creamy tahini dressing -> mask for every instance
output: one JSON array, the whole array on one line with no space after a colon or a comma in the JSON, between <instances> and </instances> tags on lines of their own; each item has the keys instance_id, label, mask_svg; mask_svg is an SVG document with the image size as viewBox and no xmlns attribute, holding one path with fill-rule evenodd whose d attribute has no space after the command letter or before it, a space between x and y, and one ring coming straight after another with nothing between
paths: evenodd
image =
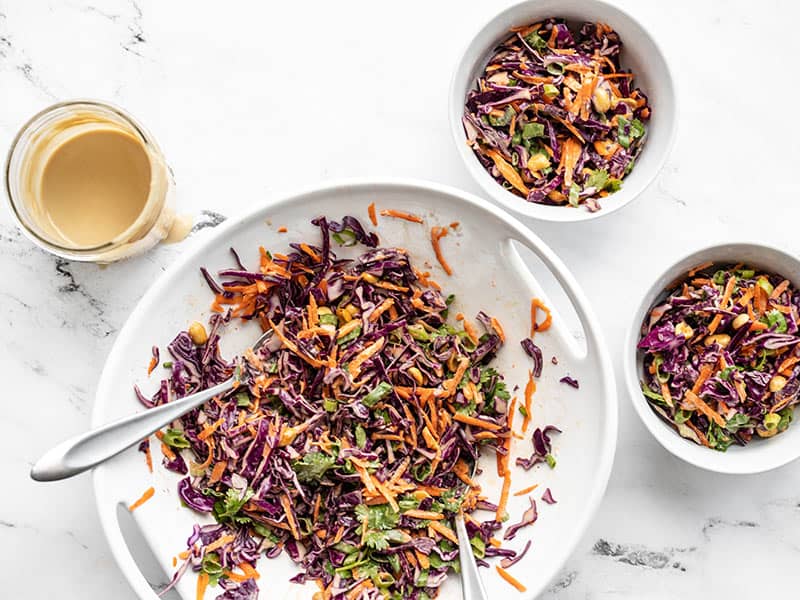
<instances>
[{"instance_id":1,"label":"creamy tahini dressing","mask_svg":"<svg viewBox=\"0 0 800 600\"><path fill-rule=\"evenodd\" d=\"M147 152L140 140L107 124L98 123L79 132L53 148L45 163L39 185L41 209L52 228L64 239L76 247L96 247L116 239L132 226L144 210L150 192L151 178L151 165Z\"/></svg>"},{"instance_id":2,"label":"creamy tahini dressing","mask_svg":"<svg viewBox=\"0 0 800 600\"><path fill-rule=\"evenodd\" d=\"M111 261L131 255L159 240L178 241L186 236L192 225L184 218L176 218L168 198L171 193L171 176L159 151L148 143L130 123L108 116L101 111L77 110L44 123L27 144L19 173L20 186L27 214L34 220L45 238L59 246L80 250L103 249L96 260L100 262Z\"/></svg>"}]
</instances>

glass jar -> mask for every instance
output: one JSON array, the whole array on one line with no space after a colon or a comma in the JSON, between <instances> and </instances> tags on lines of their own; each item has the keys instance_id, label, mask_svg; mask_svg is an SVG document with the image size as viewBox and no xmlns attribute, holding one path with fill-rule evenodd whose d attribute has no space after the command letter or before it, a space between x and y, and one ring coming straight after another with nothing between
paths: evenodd
<instances>
[{"instance_id":1,"label":"glass jar","mask_svg":"<svg viewBox=\"0 0 800 600\"><path fill-rule=\"evenodd\" d=\"M137 120L118 107L93 100L75 100L56 104L45 109L30 119L15 137L7 158L5 173L6 192L13 216L27 238L40 247L58 256L75 261L106 263L126 258L147 251L166 237L174 221L174 185L170 171L155 140ZM92 127L101 127L130 136L138 142L146 153L150 166L150 185L141 212L125 230L108 240L88 247L77 245L65 237L51 221L42 204L41 180L49 158L58 147L73 136ZM109 203L108 210L114 210L113 204Z\"/></svg>"}]
</instances>

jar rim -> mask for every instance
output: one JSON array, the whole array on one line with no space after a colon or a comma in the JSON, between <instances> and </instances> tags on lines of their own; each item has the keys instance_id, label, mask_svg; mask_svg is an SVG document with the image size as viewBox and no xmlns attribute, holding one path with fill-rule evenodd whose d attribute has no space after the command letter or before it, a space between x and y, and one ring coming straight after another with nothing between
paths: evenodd
<instances>
[{"instance_id":1,"label":"jar rim","mask_svg":"<svg viewBox=\"0 0 800 600\"><path fill-rule=\"evenodd\" d=\"M90 262L103 260L103 255L118 249L131 242L129 234L141 225L140 220L147 211L147 207L153 200L149 196L140 214L128 228L110 241L95 246L77 248L60 244L44 236L28 224L20 212L23 200L15 196L12 190L12 159L20 148L20 143L25 135L40 121L51 113L63 109L81 108L96 109L107 111L122 120L141 140L145 148L160 158L167 170L162 151L153 137L139 121L129 113L115 104L101 100L86 98L76 98L55 103L43 108L27 120L16 133L7 152L3 172L4 186L6 199L13 217L23 234L32 242L47 251L63 258ZM166 196L156 200L164 205L158 212L166 206ZM150 225L144 237L156 223L157 216Z\"/></svg>"}]
</instances>

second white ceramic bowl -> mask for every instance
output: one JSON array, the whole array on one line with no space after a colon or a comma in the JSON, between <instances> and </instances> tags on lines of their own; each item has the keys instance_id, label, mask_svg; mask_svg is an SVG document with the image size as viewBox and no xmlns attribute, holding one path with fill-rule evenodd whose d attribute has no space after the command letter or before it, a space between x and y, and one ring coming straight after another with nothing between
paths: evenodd
<instances>
[{"instance_id":1,"label":"second white ceramic bowl","mask_svg":"<svg viewBox=\"0 0 800 600\"><path fill-rule=\"evenodd\" d=\"M677 104L672 75L663 54L650 34L631 16L620 9L600 0L527 0L506 9L484 26L470 42L462 56L452 79L449 100L449 113L451 128L457 149L470 173L494 201L514 214L539 220L565 222L589 220L610 214L638 197L653 180L663 166L674 140L677 121ZM601 201L602 209L593 213L582 207L552 206L532 203L506 190L496 182L480 163L467 143L462 121L466 96L483 70L495 46L508 36L511 27L530 24L550 17L564 18L571 23L589 21L606 23L619 33L623 46L620 64L636 73L635 83L649 98L652 114L649 124L646 143L632 171L623 181L622 189Z\"/></svg>"},{"instance_id":2,"label":"second white ceramic bowl","mask_svg":"<svg viewBox=\"0 0 800 600\"><path fill-rule=\"evenodd\" d=\"M741 263L783 276L791 281L794 286L800 286L800 260L778 249L756 243L738 243L712 246L691 253L664 272L653 284L644 296L626 335L623 356L624 378L635 409L645 426L663 447L677 457L700 468L721 473L736 474L758 473L776 468L800 457L800 423L795 422L784 432L767 439L755 439L746 446L732 446L724 453L698 445L680 436L654 412L641 391L640 381L643 377L643 354L637 350L642 324L650 308L665 298L668 287L684 277L690 269L710 261L715 263L728 264Z\"/></svg>"}]
</instances>

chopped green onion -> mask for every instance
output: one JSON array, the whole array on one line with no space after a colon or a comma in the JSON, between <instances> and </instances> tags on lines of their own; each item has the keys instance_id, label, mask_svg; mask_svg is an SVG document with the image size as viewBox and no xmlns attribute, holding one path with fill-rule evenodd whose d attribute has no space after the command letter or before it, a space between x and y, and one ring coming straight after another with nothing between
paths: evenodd
<instances>
[{"instance_id":1,"label":"chopped green onion","mask_svg":"<svg viewBox=\"0 0 800 600\"><path fill-rule=\"evenodd\" d=\"M367 407L372 407L389 394L393 389L392 385L386 382L381 382L360 401Z\"/></svg>"}]
</instances>

